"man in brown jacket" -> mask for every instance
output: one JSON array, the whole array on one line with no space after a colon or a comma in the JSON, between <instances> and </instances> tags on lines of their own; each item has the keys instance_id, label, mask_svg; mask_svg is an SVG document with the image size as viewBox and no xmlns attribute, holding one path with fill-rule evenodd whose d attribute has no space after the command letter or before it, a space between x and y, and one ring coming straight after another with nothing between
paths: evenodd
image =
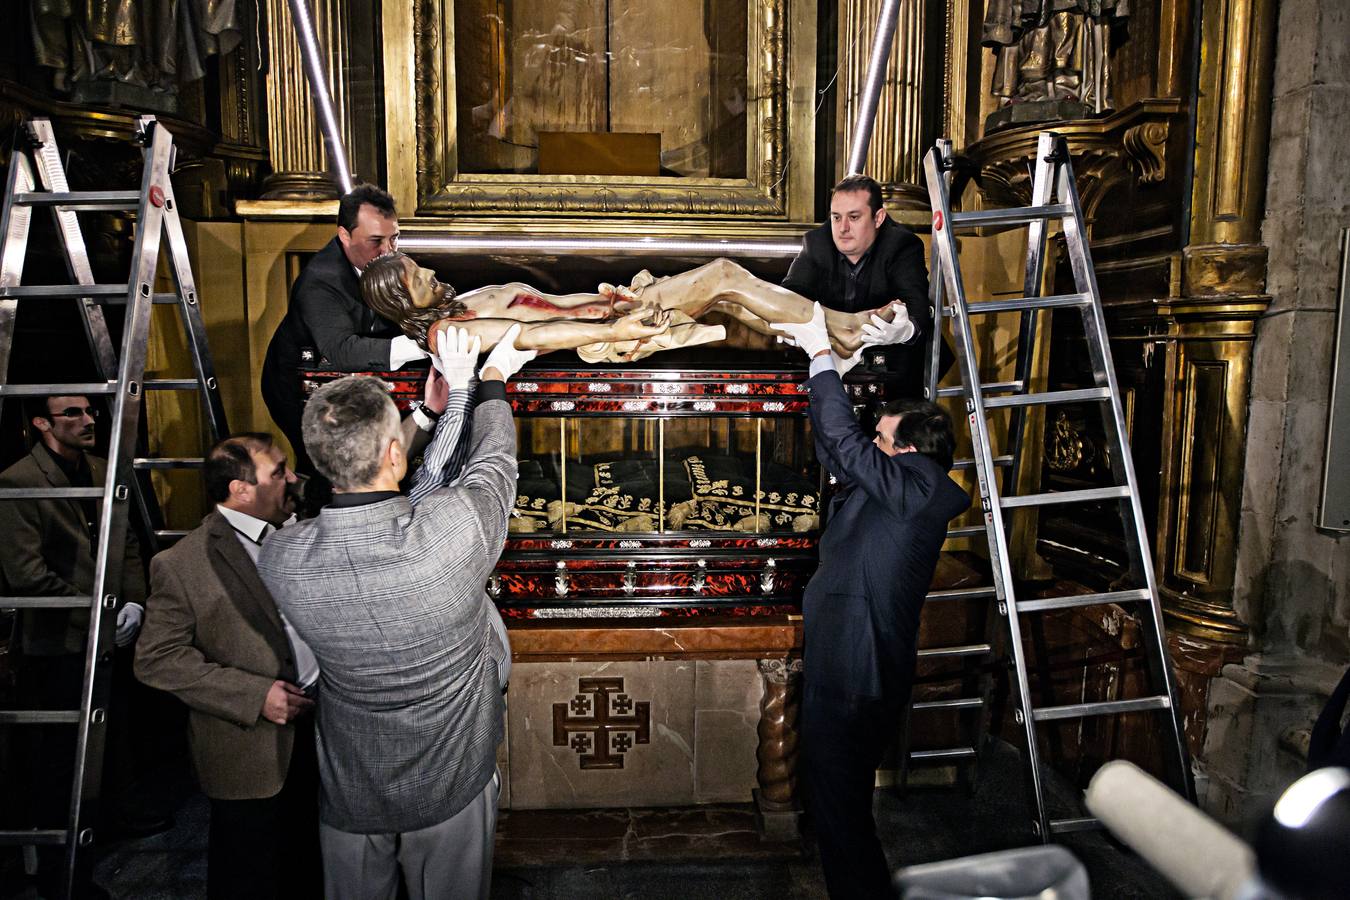
<instances>
[{"instance_id":1,"label":"man in brown jacket","mask_svg":"<svg viewBox=\"0 0 1350 900\"><path fill-rule=\"evenodd\" d=\"M320 895L322 882L318 847L317 776L311 708L319 670L310 650L281 617L271 595L258 578L255 563L262 540L287 518L287 486L296 480L282 452L266 434L245 433L224 440L209 452L205 466L206 492L217 505L199 527L153 559L146 620L137 647L135 673L145 684L173 693L189 706L189 742L197 776L212 806L208 850L208 896L212 898L299 898Z\"/></svg>"},{"instance_id":2,"label":"man in brown jacket","mask_svg":"<svg viewBox=\"0 0 1350 900\"><path fill-rule=\"evenodd\" d=\"M0 595L28 597L89 595L93 588L100 501L65 499L0 500ZM129 653L142 621L145 580L137 543L128 531L120 586L109 588L117 597L113 682L99 837L107 831L152 833L169 825L151 805L139 778L129 719L132 704ZM107 461L94 455L96 410L85 395L57 395L27 400L25 407L35 441L30 453L0 473L0 487L36 489L104 486ZM18 616L10 648L18 673L18 700L22 707L43 710L74 710L80 705L90 613L84 609L24 609ZM59 827L65 820L73 778L74 736L68 726L27 725L18 740L21 776L4 778L0 793L27 799L14 802L26 823L43 828ZM39 887L49 890L61 874L61 847L42 847L38 877ZM91 894L86 865L77 870L77 885Z\"/></svg>"}]
</instances>

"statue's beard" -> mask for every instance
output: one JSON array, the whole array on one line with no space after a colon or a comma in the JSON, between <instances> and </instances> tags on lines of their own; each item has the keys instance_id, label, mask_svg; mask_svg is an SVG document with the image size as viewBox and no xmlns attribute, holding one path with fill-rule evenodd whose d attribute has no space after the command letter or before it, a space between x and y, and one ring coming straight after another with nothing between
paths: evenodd
<instances>
[{"instance_id":1,"label":"statue's beard","mask_svg":"<svg viewBox=\"0 0 1350 900\"><path fill-rule=\"evenodd\" d=\"M427 340L428 331L440 320L461 317L467 310L466 305L457 299L456 291L449 285L437 282L433 289L436 295L432 305L420 308L408 306L403 312L399 324L404 333L424 349L428 349Z\"/></svg>"}]
</instances>

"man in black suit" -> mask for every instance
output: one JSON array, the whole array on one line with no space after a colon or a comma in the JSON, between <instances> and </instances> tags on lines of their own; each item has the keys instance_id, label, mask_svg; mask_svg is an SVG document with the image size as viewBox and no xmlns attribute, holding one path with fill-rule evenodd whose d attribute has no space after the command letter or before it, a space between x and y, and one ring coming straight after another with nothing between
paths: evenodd
<instances>
[{"instance_id":1,"label":"man in black suit","mask_svg":"<svg viewBox=\"0 0 1350 900\"><path fill-rule=\"evenodd\" d=\"M377 315L362 301L358 276L371 261L395 249L400 231L393 197L373 185L359 185L340 199L336 237L310 260L292 288L289 309L268 346L262 373L262 394L271 416L295 450L297 472L313 474L314 470L304 449L300 423L305 398L298 371L302 363L351 372L397 369L427 355L393 323ZM316 351L318 359L302 360L304 350Z\"/></svg>"},{"instance_id":2,"label":"man in black suit","mask_svg":"<svg viewBox=\"0 0 1350 900\"><path fill-rule=\"evenodd\" d=\"M805 670L800 720L802 774L830 896L834 898L890 897L889 876L872 815L874 773L908 703L912 685L920 614L950 521L969 507L970 497L948 476L955 444L947 412L927 401L898 400L884 407L873 436L866 434L856 419L836 368L845 364L832 354L819 303L808 323L774 323L812 357L809 382L810 416L819 460L839 481L820 543L820 564L804 596Z\"/></svg>"},{"instance_id":3,"label":"man in black suit","mask_svg":"<svg viewBox=\"0 0 1350 900\"><path fill-rule=\"evenodd\" d=\"M847 312L877 311L894 302L897 314L891 323L875 315L872 324L863 326L863 351L882 345L890 380L899 396L923 397L923 337L932 328L924 245L909 229L890 219L883 207L882 189L874 179L861 174L847 176L832 189L829 221L803 235L803 247L781 285L831 309Z\"/></svg>"}]
</instances>

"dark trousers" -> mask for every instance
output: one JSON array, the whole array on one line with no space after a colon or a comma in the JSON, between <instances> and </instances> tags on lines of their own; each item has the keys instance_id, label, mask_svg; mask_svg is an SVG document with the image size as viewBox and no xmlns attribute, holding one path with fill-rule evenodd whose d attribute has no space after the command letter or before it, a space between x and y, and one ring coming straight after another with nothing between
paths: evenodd
<instances>
[{"instance_id":1,"label":"dark trousers","mask_svg":"<svg viewBox=\"0 0 1350 900\"><path fill-rule=\"evenodd\" d=\"M292 756L283 788L277 795L266 799L232 800L212 799L208 848L208 897L212 900L286 900L293 898L323 897L318 822L318 778L313 715L304 715L297 721Z\"/></svg>"},{"instance_id":2,"label":"dark trousers","mask_svg":"<svg viewBox=\"0 0 1350 900\"><path fill-rule=\"evenodd\" d=\"M801 752L801 778L805 791L806 808L811 816L830 898L891 898L890 873L877 835L873 811L874 775L885 751L894 738L904 702L842 694L812 684L808 675L804 687L800 718Z\"/></svg>"}]
</instances>

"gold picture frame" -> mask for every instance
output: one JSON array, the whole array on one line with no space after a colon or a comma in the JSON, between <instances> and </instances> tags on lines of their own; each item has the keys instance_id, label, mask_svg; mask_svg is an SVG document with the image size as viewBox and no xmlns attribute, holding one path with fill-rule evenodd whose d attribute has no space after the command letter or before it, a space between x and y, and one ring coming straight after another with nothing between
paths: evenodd
<instances>
[{"instance_id":1,"label":"gold picture frame","mask_svg":"<svg viewBox=\"0 0 1350 900\"><path fill-rule=\"evenodd\" d=\"M416 0L411 4L383 4L389 185L403 208L415 207L418 215L468 217L525 216L564 217L652 217L671 220L712 218L760 222L810 220L814 158L815 3L810 0L747 0L747 178L658 177L465 173L459 170L455 130L457 112L454 31L455 0Z\"/></svg>"}]
</instances>

